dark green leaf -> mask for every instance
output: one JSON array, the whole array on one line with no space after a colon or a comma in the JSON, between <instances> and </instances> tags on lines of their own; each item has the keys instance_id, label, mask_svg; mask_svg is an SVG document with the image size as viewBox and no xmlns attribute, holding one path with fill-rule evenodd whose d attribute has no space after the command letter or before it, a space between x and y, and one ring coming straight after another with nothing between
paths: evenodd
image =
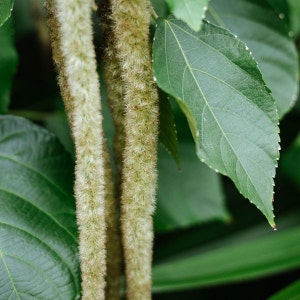
<instances>
[{"instance_id":1,"label":"dark green leaf","mask_svg":"<svg viewBox=\"0 0 300 300\"><path fill-rule=\"evenodd\" d=\"M152 5L156 13L161 17L165 17L169 15L169 11L167 3L165 1L157 0L151 0Z\"/></svg>"},{"instance_id":2,"label":"dark green leaf","mask_svg":"<svg viewBox=\"0 0 300 300\"><path fill-rule=\"evenodd\" d=\"M1 0L0 3L0 27L4 24L7 19L11 16L12 8L13 10L14 0Z\"/></svg>"},{"instance_id":3,"label":"dark green leaf","mask_svg":"<svg viewBox=\"0 0 300 300\"><path fill-rule=\"evenodd\" d=\"M71 135L69 124L66 115L64 111L57 111L47 117L45 121L45 127L56 135L65 148L67 150L71 153L73 158L75 158L75 153L74 144Z\"/></svg>"},{"instance_id":4,"label":"dark green leaf","mask_svg":"<svg viewBox=\"0 0 300 300\"><path fill-rule=\"evenodd\" d=\"M267 0L267 1L269 4L275 11L278 14L280 18L286 20L287 24L289 23L289 9L288 4L286 0ZM258 1L262 1L260 0L255 0Z\"/></svg>"},{"instance_id":5,"label":"dark green leaf","mask_svg":"<svg viewBox=\"0 0 300 300\"><path fill-rule=\"evenodd\" d=\"M160 113L159 115L160 119L159 122L160 126L159 139L166 149L174 158L177 164L178 168L180 168L180 163L178 151L178 144L176 127L174 117L171 106L169 100L165 94L161 92L159 104L159 109Z\"/></svg>"},{"instance_id":6,"label":"dark green leaf","mask_svg":"<svg viewBox=\"0 0 300 300\"><path fill-rule=\"evenodd\" d=\"M72 196L73 167L70 157L54 136L45 130L21 118L6 116L1 116L0 121L0 250L0 294L2 299L76 299L79 294L79 266L77 256L77 232L75 218L74 200Z\"/></svg>"},{"instance_id":7,"label":"dark green leaf","mask_svg":"<svg viewBox=\"0 0 300 300\"><path fill-rule=\"evenodd\" d=\"M300 17L299 19L300 13L300 1L298 0L288 0L289 9L289 13L290 25L293 35L297 37L300 33Z\"/></svg>"},{"instance_id":8,"label":"dark green leaf","mask_svg":"<svg viewBox=\"0 0 300 300\"><path fill-rule=\"evenodd\" d=\"M299 173L300 167L300 133L292 145L284 152L280 161L280 166L285 174L295 182L300 189L300 171Z\"/></svg>"},{"instance_id":9,"label":"dark green leaf","mask_svg":"<svg viewBox=\"0 0 300 300\"><path fill-rule=\"evenodd\" d=\"M209 0L166 0L169 6L171 13L174 14L177 18L182 20L188 24L193 30L198 31L201 29L202 20L205 16L206 11Z\"/></svg>"},{"instance_id":10,"label":"dark green leaf","mask_svg":"<svg viewBox=\"0 0 300 300\"><path fill-rule=\"evenodd\" d=\"M5 25L0 28L0 46L1 44L0 51L0 114L6 113L9 103L12 84L13 76L16 70L17 62L17 54L14 46L13 39L13 29L12 22L8 21Z\"/></svg>"},{"instance_id":11,"label":"dark green leaf","mask_svg":"<svg viewBox=\"0 0 300 300\"><path fill-rule=\"evenodd\" d=\"M153 281L154 291L158 292L179 290L241 281L276 273L295 268L300 266L300 258L299 254L300 248L300 242L299 238L300 232L300 227L266 235L265 236L248 242L242 242L237 238L234 243L232 240L227 246L221 248L217 247L208 251L200 253L195 252L186 253L186 257L179 259L170 259L166 262L154 266L153 271Z\"/></svg>"},{"instance_id":12,"label":"dark green leaf","mask_svg":"<svg viewBox=\"0 0 300 300\"><path fill-rule=\"evenodd\" d=\"M158 85L166 92L175 97L187 117L197 148L197 153L202 162L219 172L230 177L242 194L257 206L267 218L270 224L274 226L272 207L273 191L276 161L278 157L279 140L277 123L278 118L274 101L265 86L256 64L245 45L226 30L207 23L203 23L203 29L199 33L194 32L180 20L171 17L167 20L160 20L155 36L153 48L154 62L154 72Z\"/></svg>"},{"instance_id":13,"label":"dark green leaf","mask_svg":"<svg viewBox=\"0 0 300 300\"><path fill-rule=\"evenodd\" d=\"M300 298L300 280L298 280L274 295L271 297L267 299L269 300L299 300Z\"/></svg>"},{"instance_id":14,"label":"dark green leaf","mask_svg":"<svg viewBox=\"0 0 300 300\"><path fill-rule=\"evenodd\" d=\"M159 153L159 161L158 200L156 212L154 218L156 231L165 231L200 224L215 219L228 220L228 214L224 204L224 197L219 176L203 164L200 164L195 154L195 147L193 143L180 143L181 172L179 171L169 155L163 149Z\"/></svg>"},{"instance_id":15,"label":"dark green leaf","mask_svg":"<svg viewBox=\"0 0 300 300\"><path fill-rule=\"evenodd\" d=\"M217 24L226 28L238 36L241 40L245 42L252 52L254 57L257 62L267 86L271 89L273 97L275 98L279 116L281 117L291 109L297 99L298 87L297 77L298 71L298 62L297 55L294 44L288 36L285 23L281 20L271 7L263 0L256 1L248 0L213 0L210 5L208 15L209 19Z\"/></svg>"}]
</instances>

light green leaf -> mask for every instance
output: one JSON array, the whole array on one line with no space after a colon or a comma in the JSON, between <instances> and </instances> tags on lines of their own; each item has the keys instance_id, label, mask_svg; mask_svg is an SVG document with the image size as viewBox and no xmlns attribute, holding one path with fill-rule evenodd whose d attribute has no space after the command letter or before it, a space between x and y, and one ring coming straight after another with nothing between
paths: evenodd
<instances>
[{"instance_id":1,"label":"light green leaf","mask_svg":"<svg viewBox=\"0 0 300 300\"><path fill-rule=\"evenodd\" d=\"M0 294L2 299L76 299L80 292L80 279L77 252L77 232L75 218L74 200L72 196L73 167L70 157L52 134L22 118L6 116L1 116L0 121L0 257Z\"/></svg>"},{"instance_id":2,"label":"light green leaf","mask_svg":"<svg viewBox=\"0 0 300 300\"><path fill-rule=\"evenodd\" d=\"M234 242L232 239L227 245L221 248L219 245L213 249L209 248L209 251L199 252L194 251L186 252L185 257L170 259L154 266L153 271L153 288L155 292L180 290L198 287L209 286L233 282L237 282L269 275L300 267L300 242L299 238L300 232L300 227L299 227L264 236L254 240L243 242L237 237Z\"/></svg>"},{"instance_id":3,"label":"light green leaf","mask_svg":"<svg viewBox=\"0 0 300 300\"><path fill-rule=\"evenodd\" d=\"M169 6L171 13L174 14L177 18L182 20L188 24L193 30L198 31L201 29L202 20L205 16L206 11L209 0L166 0Z\"/></svg>"},{"instance_id":4,"label":"light green leaf","mask_svg":"<svg viewBox=\"0 0 300 300\"><path fill-rule=\"evenodd\" d=\"M14 46L13 39L13 29L12 22L8 21L5 25L0 28L0 46L1 44L0 51L0 114L6 113L9 104L12 85L13 77L16 70L17 64L17 53Z\"/></svg>"},{"instance_id":5,"label":"light green leaf","mask_svg":"<svg viewBox=\"0 0 300 300\"><path fill-rule=\"evenodd\" d=\"M171 17L166 20L161 20L157 28L153 47L154 73L158 84L162 89L176 98L188 119L193 136L197 146L197 153L200 159L213 169L231 178L241 193L258 207L266 217L271 225L274 226L272 207L273 191L276 161L278 157L279 140L277 123L278 118L274 101L265 86L255 62L244 44L226 30L207 23L203 23L203 29L199 33L194 32L180 20Z\"/></svg>"},{"instance_id":6,"label":"light green leaf","mask_svg":"<svg viewBox=\"0 0 300 300\"><path fill-rule=\"evenodd\" d=\"M159 170L158 191L158 199L156 211L154 218L156 231L167 231L194 225L217 219L224 221L230 219L224 204L224 197L219 176L203 164L199 164L198 160L195 154L195 150L194 143L180 143L181 172L178 170L171 157L163 149L159 153L159 161L158 166Z\"/></svg>"},{"instance_id":7,"label":"light green leaf","mask_svg":"<svg viewBox=\"0 0 300 300\"><path fill-rule=\"evenodd\" d=\"M300 298L300 280L297 280L297 281L288 286L268 299L269 300L299 300Z\"/></svg>"},{"instance_id":8,"label":"light green leaf","mask_svg":"<svg viewBox=\"0 0 300 300\"><path fill-rule=\"evenodd\" d=\"M245 42L250 49L262 73L263 78L270 89L274 98L275 98L279 116L281 118L289 111L296 101L298 92L298 83L297 79L298 69L298 62L297 53L293 42L288 35L285 24L268 4L265 0L212 0L207 14L209 19L217 24L226 28L238 36L241 40Z\"/></svg>"},{"instance_id":9,"label":"light green leaf","mask_svg":"<svg viewBox=\"0 0 300 300\"><path fill-rule=\"evenodd\" d=\"M0 3L0 27L2 26L11 15L12 9L13 9L14 1L15 0L1 0Z\"/></svg>"}]
</instances>

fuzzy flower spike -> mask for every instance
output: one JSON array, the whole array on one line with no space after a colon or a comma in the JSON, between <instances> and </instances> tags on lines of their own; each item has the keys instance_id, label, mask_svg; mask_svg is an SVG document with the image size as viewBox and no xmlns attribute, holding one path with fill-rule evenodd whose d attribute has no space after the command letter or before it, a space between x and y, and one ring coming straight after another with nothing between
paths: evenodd
<instances>
[{"instance_id":1,"label":"fuzzy flower spike","mask_svg":"<svg viewBox=\"0 0 300 300\"><path fill-rule=\"evenodd\" d=\"M101 300L105 298L106 250L105 246L106 238L105 213L105 186L103 137L99 81L97 72L92 32L91 13L95 3L91 0L49 0L47 4L49 16L49 26L51 33L53 55L59 74L59 83L74 140L76 153L75 180L75 189L77 221L79 228L79 252L81 264L82 288L82 300Z\"/></svg>"},{"instance_id":2,"label":"fuzzy flower spike","mask_svg":"<svg viewBox=\"0 0 300 300\"><path fill-rule=\"evenodd\" d=\"M122 182L121 193L121 226L125 260L126 282L126 291L128 300L146 300L151 299L151 270L152 260L153 226L152 216L154 211L156 194L157 166L158 106L158 97L153 78L150 50L149 35L151 4L149 0L112 0L112 9L113 29L116 53L120 62L124 92L124 108L125 114L124 118L125 146L123 154Z\"/></svg>"}]
</instances>

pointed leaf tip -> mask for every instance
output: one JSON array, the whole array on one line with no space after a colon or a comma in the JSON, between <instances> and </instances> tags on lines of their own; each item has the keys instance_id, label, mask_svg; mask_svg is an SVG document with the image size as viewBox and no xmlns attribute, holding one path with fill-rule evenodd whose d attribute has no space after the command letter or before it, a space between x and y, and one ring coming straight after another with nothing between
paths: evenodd
<instances>
[{"instance_id":1,"label":"pointed leaf tip","mask_svg":"<svg viewBox=\"0 0 300 300\"><path fill-rule=\"evenodd\" d=\"M185 114L187 118L197 146L197 154L200 159L213 169L231 178L241 193L261 210L273 228L273 209L272 204L275 167L278 155L278 117L275 102L265 84L256 63L243 42L232 35L229 31L205 22L200 32L193 32L184 22L170 17L157 27L153 49L153 61L154 73L159 87L174 97Z\"/></svg>"}]
</instances>

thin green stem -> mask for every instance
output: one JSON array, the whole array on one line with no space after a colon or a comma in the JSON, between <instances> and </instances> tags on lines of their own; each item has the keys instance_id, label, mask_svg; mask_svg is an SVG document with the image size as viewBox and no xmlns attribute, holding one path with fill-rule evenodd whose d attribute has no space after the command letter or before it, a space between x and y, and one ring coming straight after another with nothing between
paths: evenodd
<instances>
[{"instance_id":1,"label":"thin green stem","mask_svg":"<svg viewBox=\"0 0 300 300\"><path fill-rule=\"evenodd\" d=\"M153 7L152 5L151 7L151 14L154 19L157 20L159 17L154 8Z\"/></svg>"}]
</instances>

